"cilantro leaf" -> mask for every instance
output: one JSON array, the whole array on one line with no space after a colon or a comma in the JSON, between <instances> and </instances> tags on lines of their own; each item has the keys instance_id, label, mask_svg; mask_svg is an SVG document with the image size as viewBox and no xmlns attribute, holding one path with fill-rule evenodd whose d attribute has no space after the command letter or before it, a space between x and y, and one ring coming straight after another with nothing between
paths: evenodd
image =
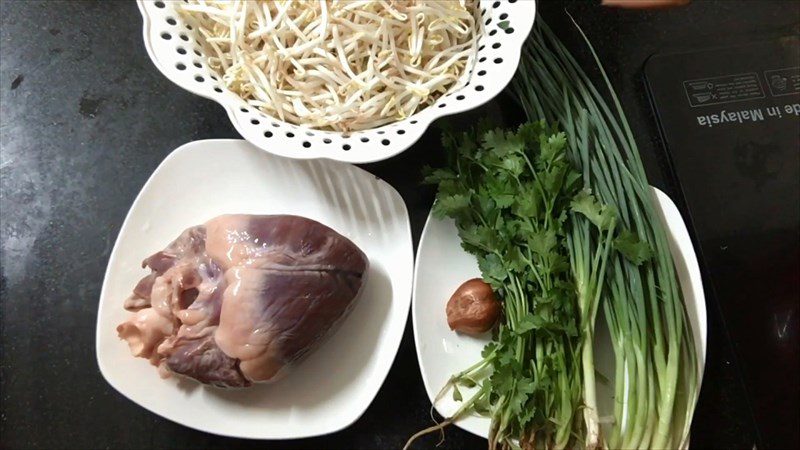
<instances>
[{"instance_id":1,"label":"cilantro leaf","mask_svg":"<svg viewBox=\"0 0 800 450\"><path fill-rule=\"evenodd\" d=\"M498 124L496 120L491 116L484 116L478 120L477 124L474 130L473 129L473 134L477 136L481 136L488 131L496 128ZM477 141L480 139L474 139Z\"/></svg>"},{"instance_id":2,"label":"cilantro leaf","mask_svg":"<svg viewBox=\"0 0 800 450\"><path fill-rule=\"evenodd\" d=\"M453 386L453 392L452 396L454 401L456 401L461 402L463 399L462 395L458 388L458 387L455 383Z\"/></svg>"},{"instance_id":3,"label":"cilantro leaf","mask_svg":"<svg viewBox=\"0 0 800 450\"><path fill-rule=\"evenodd\" d=\"M614 208L607 205L601 205L589 191L585 189L579 192L573 199L570 205L573 211L582 214L590 220L595 226L601 230L607 230L613 223L616 219L616 212Z\"/></svg>"},{"instance_id":4,"label":"cilantro leaf","mask_svg":"<svg viewBox=\"0 0 800 450\"><path fill-rule=\"evenodd\" d=\"M548 136L542 135L540 142L540 158L545 162L553 162L563 155L566 145L566 136L563 132Z\"/></svg>"},{"instance_id":5,"label":"cilantro leaf","mask_svg":"<svg viewBox=\"0 0 800 450\"><path fill-rule=\"evenodd\" d=\"M488 342L484 347L481 353L481 357L485 359L487 358L494 353L498 345L494 342Z\"/></svg>"},{"instance_id":6,"label":"cilantro leaf","mask_svg":"<svg viewBox=\"0 0 800 450\"><path fill-rule=\"evenodd\" d=\"M455 180L458 178L456 173L451 170L447 169L434 169L429 166L425 166L423 169L424 178L422 183L429 184L438 184L445 180Z\"/></svg>"},{"instance_id":7,"label":"cilantro leaf","mask_svg":"<svg viewBox=\"0 0 800 450\"><path fill-rule=\"evenodd\" d=\"M439 196L434 204L433 209L434 216L440 218L448 216L452 217L459 215L462 211L470 206L470 196L465 194L453 194L455 195Z\"/></svg>"},{"instance_id":8,"label":"cilantro leaf","mask_svg":"<svg viewBox=\"0 0 800 450\"><path fill-rule=\"evenodd\" d=\"M524 148L524 143L520 137L513 133L507 133L501 129L494 129L483 134L482 143L483 147L490 150L495 157L502 159L510 155L521 152Z\"/></svg>"},{"instance_id":9,"label":"cilantro leaf","mask_svg":"<svg viewBox=\"0 0 800 450\"><path fill-rule=\"evenodd\" d=\"M442 146L445 150L453 152L458 150L458 143L456 135L452 132L450 124L446 122L441 122L440 126L443 130L441 137L441 142Z\"/></svg>"},{"instance_id":10,"label":"cilantro leaf","mask_svg":"<svg viewBox=\"0 0 800 450\"><path fill-rule=\"evenodd\" d=\"M578 182L582 180L582 175L574 169L570 168L567 173L565 177L564 186L568 193L574 192L573 190L578 188Z\"/></svg>"},{"instance_id":11,"label":"cilantro leaf","mask_svg":"<svg viewBox=\"0 0 800 450\"><path fill-rule=\"evenodd\" d=\"M519 176L523 171L524 167L524 163L521 157L515 156L508 156L501 162L501 168L506 171L515 178Z\"/></svg>"},{"instance_id":12,"label":"cilantro leaf","mask_svg":"<svg viewBox=\"0 0 800 450\"><path fill-rule=\"evenodd\" d=\"M531 234L528 238L527 244L533 252L543 257L549 254L555 247L557 243L555 231L551 230L541 230Z\"/></svg>"},{"instance_id":13,"label":"cilantro leaf","mask_svg":"<svg viewBox=\"0 0 800 450\"><path fill-rule=\"evenodd\" d=\"M459 229L459 235L463 242L476 247L482 249L486 252L491 252L500 245L499 237L496 231L486 226L473 224Z\"/></svg>"},{"instance_id":14,"label":"cilantro leaf","mask_svg":"<svg viewBox=\"0 0 800 450\"><path fill-rule=\"evenodd\" d=\"M569 271L570 267L567 257L560 253L551 252L548 256L548 260L549 268L552 273L559 273Z\"/></svg>"},{"instance_id":15,"label":"cilantro leaf","mask_svg":"<svg viewBox=\"0 0 800 450\"><path fill-rule=\"evenodd\" d=\"M517 130L517 134L527 147L536 147L539 143L539 138L542 134L545 127L545 121L533 121L521 124Z\"/></svg>"},{"instance_id":16,"label":"cilantro leaf","mask_svg":"<svg viewBox=\"0 0 800 450\"><path fill-rule=\"evenodd\" d=\"M515 370L515 363L516 357L513 353L513 350L508 352L504 352L497 361L498 363L490 378L494 390L499 394L508 393L512 391L516 377Z\"/></svg>"},{"instance_id":17,"label":"cilantro leaf","mask_svg":"<svg viewBox=\"0 0 800 450\"><path fill-rule=\"evenodd\" d=\"M478 262L483 278L492 284L496 284L502 286L502 282L508 278L508 273L499 257L495 253L491 253L482 258L478 258Z\"/></svg>"},{"instance_id":18,"label":"cilantro leaf","mask_svg":"<svg viewBox=\"0 0 800 450\"><path fill-rule=\"evenodd\" d=\"M518 379L516 386L509 400L508 406L508 410L512 417L518 417L522 411L523 407L527 402L529 396L534 390L534 383L532 379L525 377L523 377Z\"/></svg>"},{"instance_id":19,"label":"cilantro leaf","mask_svg":"<svg viewBox=\"0 0 800 450\"><path fill-rule=\"evenodd\" d=\"M505 222L505 230L506 236L511 244L518 246L524 246L528 235L534 231L530 221L518 219L510 219ZM521 252L522 248L520 248Z\"/></svg>"},{"instance_id":20,"label":"cilantro leaf","mask_svg":"<svg viewBox=\"0 0 800 450\"><path fill-rule=\"evenodd\" d=\"M618 251L628 260L635 265L640 265L653 257L653 251L650 245L645 241L641 241L637 235L626 229L621 232L619 236L614 239L613 244L614 249Z\"/></svg>"},{"instance_id":21,"label":"cilantro leaf","mask_svg":"<svg viewBox=\"0 0 800 450\"><path fill-rule=\"evenodd\" d=\"M543 172L540 177L542 187L548 197L554 197L558 196L562 189L564 182L564 178L568 169L568 165L561 163L563 164L552 164L549 170Z\"/></svg>"},{"instance_id":22,"label":"cilantro leaf","mask_svg":"<svg viewBox=\"0 0 800 450\"><path fill-rule=\"evenodd\" d=\"M468 377L463 377L458 380L458 384L459 384L469 389L475 387L477 383L472 379Z\"/></svg>"},{"instance_id":23,"label":"cilantro leaf","mask_svg":"<svg viewBox=\"0 0 800 450\"><path fill-rule=\"evenodd\" d=\"M532 330L538 329L543 327L544 323L544 319L540 316L532 313L528 313L520 319L515 330L518 335L524 334Z\"/></svg>"},{"instance_id":24,"label":"cilantro leaf","mask_svg":"<svg viewBox=\"0 0 800 450\"><path fill-rule=\"evenodd\" d=\"M523 273L527 267L527 263L524 256L523 256L519 246L512 246L505 252L504 258L508 265L508 269L512 271Z\"/></svg>"},{"instance_id":25,"label":"cilantro leaf","mask_svg":"<svg viewBox=\"0 0 800 450\"><path fill-rule=\"evenodd\" d=\"M478 200L478 204L480 209L480 214L485 217L490 217L493 213L497 206L492 198L488 195L486 190L481 187L477 196Z\"/></svg>"},{"instance_id":26,"label":"cilantro leaf","mask_svg":"<svg viewBox=\"0 0 800 450\"><path fill-rule=\"evenodd\" d=\"M527 188L520 191L515 197L514 204L511 211L519 217L528 218L537 218L543 208L541 195L539 190L531 188Z\"/></svg>"},{"instance_id":27,"label":"cilantro leaf","mask_svg":"<svg viewBox=\"0 0 800 450\"><path fill-rule=\"evenodd\" d=\"M515 202L516 191L510 180L498 178L491 178L486 181L486 184L488 194L495 203L496 207L501 209L508 208Z\"/></svg>"},{"instance_id":28,"label":"cilantro leaf","mask_svg":"<svg viewBox=\"0 0 800 450\"><path fill-rule=\"evenodd\" d=\"M488 416L490 412L490 408L489 397L488 395L481 395L475 402L473 407L476 414L483 416Z\"/></svg>"}]
</instances>

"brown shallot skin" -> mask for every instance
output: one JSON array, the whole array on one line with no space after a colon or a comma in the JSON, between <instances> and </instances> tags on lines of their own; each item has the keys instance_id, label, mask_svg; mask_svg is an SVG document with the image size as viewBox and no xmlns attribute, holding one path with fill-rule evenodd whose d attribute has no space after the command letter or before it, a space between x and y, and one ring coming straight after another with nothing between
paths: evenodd
<instances>
[{"instance_id":1,"label":"brown shallot skin","mask_svg":"<svg viewBox=\"0 0 800 450\"><path fill-rule=\"evenodd\" d=\"M470 335L477 335L491 330L499 318L501 311L501 305L495 296L492 287L479 278L474 278L465 282L456 290L447 303L446 312L448 323L451 330Z\"/></svg>"}]
</instances>

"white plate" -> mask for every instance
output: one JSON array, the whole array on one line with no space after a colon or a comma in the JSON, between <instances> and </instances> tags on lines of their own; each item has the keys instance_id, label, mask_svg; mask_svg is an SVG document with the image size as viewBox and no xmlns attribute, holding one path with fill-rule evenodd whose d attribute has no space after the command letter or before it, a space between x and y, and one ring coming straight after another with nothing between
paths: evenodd
<instances>
[{"instance_id":1,"label":"white plate","mask_svg":"<svg viewBox=\"0 0 800 450\"><path fill-rule=\"evenodd\" d=\"M265 151L290 158L305 159L324 158L355 163L363 163L383 160L399 154L419 140L431 123L438 118L476 108L500 94L515 73L519 63L522 46L531 30L536 16L536 2L532 0L480 0L481 19L486 32L479 38L476 62L471 71L462 72L460 81L464 86L439 98L434 104L402 120L373 129L349 133L316 130L282 121L247 106L240 97L227 89L225 85L206 63L204 40L197 29L189 29L176 8L180 3L176 1L136 0L143 19L143 37L146 50L158 70L174 83L193 93L215 101L224 107L233 125L244 138ZM501 28L501 22L508 26Z\"/></svg>"},{"instance_id":2,"label":"white plate","mask_svg":"<svg viewBox=\"0 0 800 450\"><path fill-rule=\"evenodd\" d=\"M445 304L457 287L468 279L481 276L475 257L462 250L453 220L438 220L429 216L421 237L416 260L412 309L412 315L417 353L422 376L429 399L433 400L452 374L459 372L480 360L480 353L490 336L475 338L458 334L448 329L445 311ZM653 188L660 214L666 225L669 243L674 257L695 340L700 369L704 367L706 347L706 312L702 281L696 256L686 227L677 208L665 193ZM457 426L479 436L487 437L490 424L489 418L470 416L456 422ZM595 346L596 368L613 380L613 351L610 345L605 347ZM608 406L613 405L612 390L598 382L598 405L601 415L609 413ZM447 417L453 414L460 404L447 395L434 405L441 415ZM602 333L606 333L603 317L598 317L597 341L603 341Z\"/></svg>"},{"instance_id":3,"label":"white plate","mask_svg":"<svg viewBox=\"0 0 800 450\"><path fill-rule=\"evenodd\" d=\"M325 434L345 428L361 416L378 392L396 355L408 315L413 267L413 252L408 215L403 199L391 186L357 167L330 161L300 161L275 157L241 140L208 140L188 143L169 155L146 183L127 215L110 258L99 304L96 342L97 360L103 376L118 392L153 412L185 426L220 435L265 439L299 438ZM305 216L328 225L357 244L371 260L364 294L339 329L282 381L240 390L208 388L188 380L160 379L155 368L144 359L132 357L125 342L118 340L115 327L130 315L121 305L144 272L139 263L146 257L165 246L185 229L223 213L292 214Z\"/></svg>"}]
</instances>

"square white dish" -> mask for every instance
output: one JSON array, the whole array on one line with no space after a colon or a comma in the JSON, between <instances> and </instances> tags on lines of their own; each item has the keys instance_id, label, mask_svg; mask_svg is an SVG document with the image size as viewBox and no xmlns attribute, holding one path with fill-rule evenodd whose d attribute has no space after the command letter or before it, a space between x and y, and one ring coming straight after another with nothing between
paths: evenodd
<instances>
[{"instance_id":1,"label":"square white dish","mask_svg":"<svg viewBox=\"0 0 800 450\"><path fill-rule=\"evenodd\" d=\"M448 329L445 306L452 294L465 280L482 277L475 257L462 249L455 224L451 219L439 220L429 215L419 243L415 268L412 313L415 341L421 373L428 397L432 403L441 389L452 375L467 368L481 359L481 350L490 340L489 332L479 338L458 334ZM688 317L694 337L701 380L705 361L707 342L706 304L698 261L686 226L676 206L668 196L652 187L656 210L664 224L687 309ZM607 385L597 383L598 410L601 416L609 414L613 411L613 390L614 358L601 308L597 319L594 352L596 369L612 381ZM491 419L475 416L468 416L455 422L458 427L484 438L488 436ZM445 417L451 416L461 405L449 393L434 404L438 413ZM464 398L468 398L471 389L461 389Z\"/></svg>"},{"instance_id":2,"label":"square white dish","mask_svg":"<svg viewBox=\"0 0 800 450\"><path fill-rule=\"evenodd\" d=\"M259 439L285 439L315 436L342 430L360 417L374 399L392 364L404 331L410 303L413 268L413 251L407 207L397 191L388 184L358 167L327 160L291 160L271 155L242 140L207 140L188 143L173 151L154 172L134 202L121 229L109 261L99 303L96 340L97 361L102 375L117 391L148 410L182 425L220 435ZM123 301L146 271L139 266L144 258L164 248L185 229L224 213L272 214L298 214L326 224L358 245L371 260L365 288L355 307L334 332L284 379L273 384L235 390L207 387L177 376L163 381L148 360L131 356L127 344L117 337L116 326L132 314L123 309Z\"/></svg>"}]
</instances>

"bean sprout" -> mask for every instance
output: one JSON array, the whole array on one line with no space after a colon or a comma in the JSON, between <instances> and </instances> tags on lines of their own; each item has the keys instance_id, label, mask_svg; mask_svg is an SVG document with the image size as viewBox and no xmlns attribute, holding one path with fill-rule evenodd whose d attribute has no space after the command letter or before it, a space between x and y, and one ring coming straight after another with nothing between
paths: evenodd
<instances>
[{"instance_id":1,"label":"bean sprout","mask_svg":"<svg viewBox=\"0 0 800 450\"><path fill-rule=\"evenodd\" d=\"M248 105L293 124L344 132L370 129L406 118L432 104L441 96L462 86L461 75L474 64L477 51L477 41L483 31L476 0L439 1L435 0L296 0L248 1L190 0L180 4L179 10L189 24L197 28L201 36L210 68L218 73L228 89L241 97Z\"/></svg>"}]
</instances>

